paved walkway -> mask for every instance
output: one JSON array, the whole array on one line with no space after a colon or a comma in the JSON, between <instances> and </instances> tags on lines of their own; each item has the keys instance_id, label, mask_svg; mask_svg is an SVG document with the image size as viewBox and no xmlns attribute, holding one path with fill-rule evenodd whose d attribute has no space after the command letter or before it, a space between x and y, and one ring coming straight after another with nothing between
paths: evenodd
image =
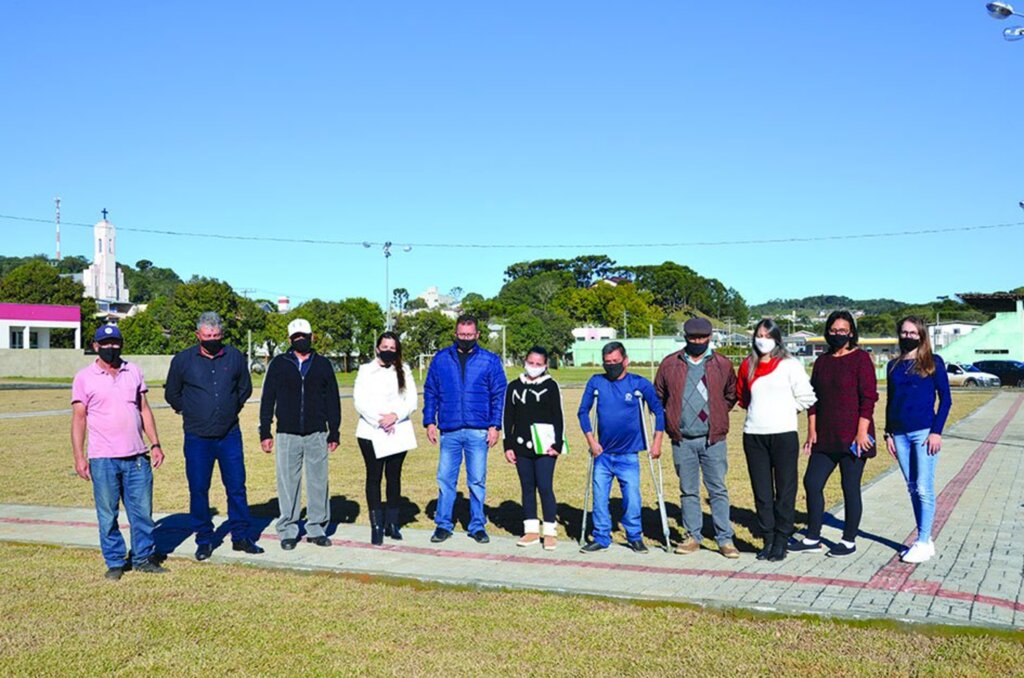
<instances>
[{"instance_id":1,"label":"paved walkway","mask_svg":"<svg viewBox=\"0 0 1024 678\"><path fill-rule=\"evenodd\" d=\"M369 544L367 526L338 525L331 549L303 543L293 552L280 551L274 534L264 533L265 555L247 557L220 546L211 562L244 562L263 566L361 573L467 585L539 590L859 618L883 618L931 623L1024 629L1024 394L1002 393L946 434L938 472L938 513L935 525L936 558L917 567L900 563L895 550L913 539L913 515L902 477L897 471L878 478L865 489L865 512L856 556L837 560L817 555L792 555L781 563L762 563L749 554L730 562L711 550L684 557L653 549L649 555L636 555L622 546L594 555L579 554L574 544L562 542L556 552L518 549L510 537L493 537L489 545L478 545L459 532L445 544L430 545L428 530L405 529L406 540L375 548ZM95 513L91 509L0 505L0 539L97 548ZM174 556L191 557L193 550L183 514L159 516L159 547ZM826 523L825 539L838 539L842 517L841 506Z\"/></svg>"}]
</instances>

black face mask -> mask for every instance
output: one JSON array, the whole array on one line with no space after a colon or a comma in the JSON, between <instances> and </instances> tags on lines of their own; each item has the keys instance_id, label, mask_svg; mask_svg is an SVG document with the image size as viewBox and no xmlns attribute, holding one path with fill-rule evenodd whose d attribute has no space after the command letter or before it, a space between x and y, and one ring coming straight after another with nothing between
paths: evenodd
<instances>
[{"instance_id":1,"label":"black face mask","mask_svg":"<svg viewBox=\"0 0 1024 678\"><path fill-rule=\"evenodd\" d=\"M212 339L210 340L201 340L200 344L205 351L211 355L216 355L224 348L223 340L219 339Z\"/></svg>"},{"instance_id":2,"label":"black face mask","mask_svg":"<svg viewBox=\"0 0 1024 678\"><path fill-rule=\"evenodd\" d=\"M378 356L381 361L385 365L391 365L396 360L397 356L397 351L387 350L382 350L378 352Z\"/></svg>"},{"instance_id":3,"label":"black face mask","mask_svg":"<svg viewBox=\"0 0 1024 678\"><path fill-rule=\"evenodd\" d=\"M918 348L921 343L920 339L905 337L899 337L899 346L902 354L908 353Z\"/></svg>"},{"instance_id":4,"label":"black face mask","mask_svg":"<svg viewBox=\"0 0 1024 678\"><path fill-rule=\"evenodd\" d=\"M456 343L460 351L467 353L474 349L477 343L476 340L472 340L462 339L457 338Z\"/></svg>"},{"instance_id":5,"label":"black face mask","mask_svg":"<svg viewBox=\"0 0 1024 678\"><path fill-rule=\"evenodd\" d=\"M614 381L619 379L624 372L625 366L623 363L604 363L603 366L605 372L608 378Z\"/></svg>"},{"instance_id":6,"label":"black face mask","mask_svg":"<svg viewBox=\"0 0 1024 678\"><path fill-rule=\"evenodd\" d=\"M827 343L832 350L835 351L839 350L846 346L850 339L850 335L827 334L825 338Z\"/></svg>"},{"instance_id":7,"label":"black face mask","mask_svg":"<svg viewBox=\"0 0 1024 678\"><path fill-rule=\"evenodd\" d=\"M301 336L291 340L291 346L292 350L298 353L305 354L309 353L311 349L311 338Z\"/></svg>"},{"instance_id":8,"label":"black face mask","mask_svg":"<svg viewBox=\"0 0 1024 678\"><path fill-rule=\"evenodd\" d=\"M704 354L709 347L709 343L704 343L688 342L684 347L684 351L691 356L696 357Z\"/></svg>"},{"instance_id":9,"label":"black face mask","mask_svg":"<svg viewBox=\"0 0 1024 678\"><path fill-rule=\"evenodd\" d=\"M120 363L121 348L117 347L101 346L98 350L98 354L101 360L109 365L116 366Z\"/></svg>"}]
</instances>

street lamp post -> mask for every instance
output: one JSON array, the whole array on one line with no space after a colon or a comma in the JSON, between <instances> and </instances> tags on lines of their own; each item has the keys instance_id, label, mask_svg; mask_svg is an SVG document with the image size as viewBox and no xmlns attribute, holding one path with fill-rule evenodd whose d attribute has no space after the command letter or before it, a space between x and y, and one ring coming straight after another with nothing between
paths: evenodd
<instances>
[{"instance_id":1,"label":"street lamp post","mask_svg":"<svg viewBox=\"0 0 1024 678\"><path fill-rule=\"evenodd\" d=\"M385 329L389 331L392 330L392 298L389 279L389 263L394 244L390 241L382 242L382 248L385 259L385 290L386 320ZM364 248L372 248L375 243L367 242L363 242ZM406 252L411 251L412 247L406 244L402 249Z\"/></svg>"},{"instance_id":2,"label":"street lamp post","mask_svg":"<svg viewBox=\"0 0 1024 678\"><path fill-rule=\"evenodd\" d=\"M986 10L991 17L997 20L1004 20L1012 16L1020 17L1024 17L1024 14L1016 12L1011 4L1004 2L990 2L986 4ZM1020 26L1012 26L1005 29L1003 32L1004 39L1008 41L1018 41L1024 39L1024 27Z\"/></svg>"}]
</instances>

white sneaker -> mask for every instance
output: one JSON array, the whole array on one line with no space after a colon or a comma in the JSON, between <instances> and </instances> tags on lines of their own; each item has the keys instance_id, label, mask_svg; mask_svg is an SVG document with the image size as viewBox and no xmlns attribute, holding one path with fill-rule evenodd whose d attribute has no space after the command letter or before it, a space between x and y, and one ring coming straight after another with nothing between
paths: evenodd
<instances>
[{"instance_id":1,"label":"white sneaker","mask_svg":"<svg viewBox=\"0 0 1024 678\"><path fill-rule=\"evenodd\" d=\"M935 545L933 540L929 539L927 543L929 557L934 557L936 553Z\"/></svg>"},{"instance_id":2,"label":"white sneaker","mask_svg":"<svg viewBox=\"0 0 1024 678\"><path fill-rule=\"evenodd\" d=\"M903 562L916 564L925 562L930 559L932 555L932 551L927 542L915 542L905 554L901 558Z\"/></svg>"}]
</instances>

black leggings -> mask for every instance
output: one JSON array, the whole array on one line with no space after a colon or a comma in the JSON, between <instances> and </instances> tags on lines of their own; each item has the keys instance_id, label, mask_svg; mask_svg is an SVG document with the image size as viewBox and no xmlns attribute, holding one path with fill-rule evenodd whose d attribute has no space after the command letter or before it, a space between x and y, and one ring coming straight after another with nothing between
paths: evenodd
<instances>
[{"instance_id":1,"label":"black leggings","mask_svg":"<svg viewBox=\"0 0 1024 678\"><path fill-rule=\"evenodd\" d=\"M858 458L848 453L829 454L825 453L812 453L804 477L804 486L807 497L808 521L807 538L814 540L819 539L825 510L824 487L836 466L840 468L844 505L845 522L843 532L843 540L853 542L857 534L862 515L861 480L866 461L864 457Z\"/></svg>"},{"instance_id":2,"label":"black leggings","mask_svg":"<svg viewBox=\"0 0 1024 678\"><path fill-rule=\"evenodd\" d=\"M401 493L401 469L407 452L403 452L378 459L375 456L372 442L367 439L357 438L366 468L366 474L365 493L369 510L380 509L382 504L381 499L381 478L386 476L386 493L388 506L396 509L400 503Z\"/></svg>"},{"instance_id":3,"label":"black leggings","mask_svg":"<svg viewBox=\"0 0 1024 678\"><path fill-rule=\"evenodd\" d=\"M541 499L543 520L549 523L555 522L557 509L555 496L553 490L553 475L557 457L546 455L537 455L531 452L526 454L516 454L516 469L519 476L522 490L522 500L524 520L535 520L537 516L537 501L536 496L539 490Z\"/></svg>"}]
</instances>

